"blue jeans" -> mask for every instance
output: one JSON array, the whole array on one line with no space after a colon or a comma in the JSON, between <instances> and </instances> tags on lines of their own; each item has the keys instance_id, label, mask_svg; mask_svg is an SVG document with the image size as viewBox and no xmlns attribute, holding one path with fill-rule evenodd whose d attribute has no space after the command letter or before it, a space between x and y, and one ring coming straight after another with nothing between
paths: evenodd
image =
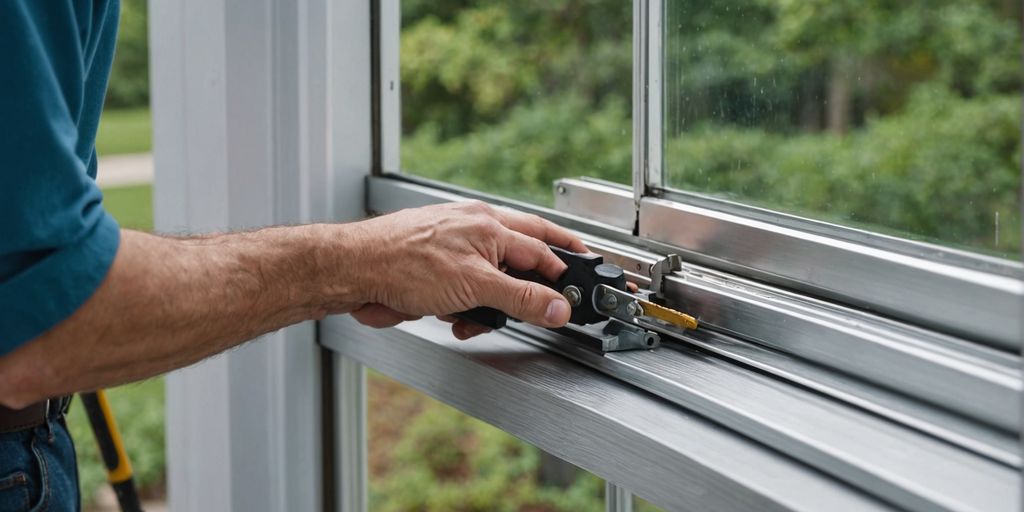
<instances>
[{"instance_id":1,"label":"blue jeans","mask_svg":"<svg viewBox=\"0 0 1024 512\"><path fill-rule=\"evenodd\" d=\"M49 420L44 424L34 428L16 432L0 434L0 512L57 511L78 511L80 507L76 458L72 441L63 418Z\"/></svg>"}]
</instances>

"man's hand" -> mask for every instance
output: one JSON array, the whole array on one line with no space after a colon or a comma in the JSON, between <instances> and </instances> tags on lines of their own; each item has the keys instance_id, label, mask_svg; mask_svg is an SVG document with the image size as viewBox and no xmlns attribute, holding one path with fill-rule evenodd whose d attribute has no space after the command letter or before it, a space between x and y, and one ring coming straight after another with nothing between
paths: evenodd
<instances>
[{"instance_id":1,"label":"man's hand","mask_svg":"<svg viewBox=\"0 0 1024 512\"><path fill-rule=\"evenodd\" d=\"M496 209L480 202L462 202L406 210L347 226L355 230L356 240L365 240L360 257L364 271L360 288L366 291L365 305L352 312L359 321L375 327L383 327L427 315L435 315L453 323L453 334L462 339L487 331L480 326L451 318L451 314L482 305L500 309L514 317L540 326L555 327L565 325L570 315L570 305L558 292L540 284L514 279L500 270L505 266L524 271L535 271L553 282L565 271L565 264L550 251L548 243L577 252L587 252L584 244L566 230L536 216Z\"/></svg>"}]
</instances>

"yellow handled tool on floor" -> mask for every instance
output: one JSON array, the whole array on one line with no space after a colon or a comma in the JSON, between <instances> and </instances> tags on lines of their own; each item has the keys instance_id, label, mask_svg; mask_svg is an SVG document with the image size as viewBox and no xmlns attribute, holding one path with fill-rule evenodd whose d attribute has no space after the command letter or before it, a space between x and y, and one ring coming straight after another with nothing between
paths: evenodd
<instances>
[{"instance_id":1,"label":"yellow handled tool on floor","mask_svg":"<svg viewBox=\"0 0 1024 512\"><path fill-rule=\"evenodd\" d=\"M107 471L108 479L116 494L122 512L142 512L142 506L134 484L132 468L123 444L122 439L109 403L103 390L90 393L81 393L80 396L91 425L102 458Z\"/></svg>"}]
</instances>

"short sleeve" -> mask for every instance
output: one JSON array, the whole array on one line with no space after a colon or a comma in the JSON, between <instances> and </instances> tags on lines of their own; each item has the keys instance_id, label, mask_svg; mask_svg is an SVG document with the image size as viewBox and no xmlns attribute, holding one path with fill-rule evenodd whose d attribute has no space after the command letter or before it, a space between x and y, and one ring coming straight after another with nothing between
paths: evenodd
<instances>
[{"instance_id":1,"label":"short sleeve","mask_svg":"<svg viewBox=\"0 0 1024 512\"><path fill-rule=\"evenodd\" d=\"M84 108L84 83L89 71L83 55L83 39L89 36L74 2L36 2L32 0L0 1L0 65L4 69L0 76L0 355L5 354L57 325L84 304L101 284L113 262L119 243L119 227L103 208L101 192L87 171L94 157L91 144L86 159L80 154L79 125Z\"/></svg>"}]
</instances>

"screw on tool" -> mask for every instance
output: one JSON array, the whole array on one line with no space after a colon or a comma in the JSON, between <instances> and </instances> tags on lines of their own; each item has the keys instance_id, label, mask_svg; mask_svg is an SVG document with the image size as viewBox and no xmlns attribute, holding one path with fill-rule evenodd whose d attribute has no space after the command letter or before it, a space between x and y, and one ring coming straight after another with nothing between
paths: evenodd
<instances>
[{"instance_id":1,"label":"screw on tool","mask_svg":"<svg viewBox=\"0 0 1024 512\"><path fill-rule=\"evenodd\" d=\"M578 307L582 302L583 294L579 287L574 285L570 285L565 287L562 291L562 295L566 298L572 307Z\"/></svg>"}]
</instances>

